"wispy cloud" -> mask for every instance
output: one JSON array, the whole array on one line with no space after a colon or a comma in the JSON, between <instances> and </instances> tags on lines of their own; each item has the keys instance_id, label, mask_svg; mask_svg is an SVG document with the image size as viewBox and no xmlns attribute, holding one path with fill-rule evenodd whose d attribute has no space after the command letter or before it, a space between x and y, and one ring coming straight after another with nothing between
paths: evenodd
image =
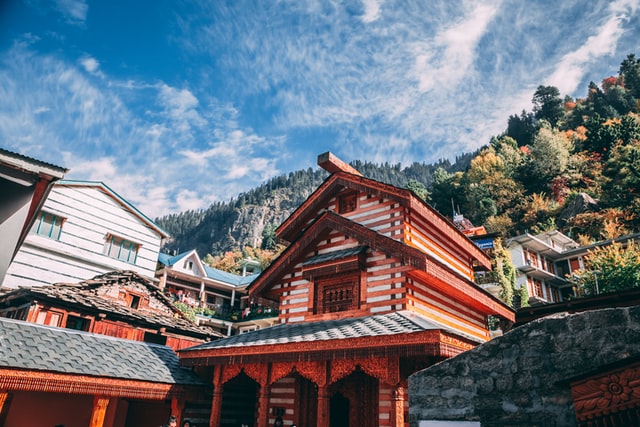
<instances>
[{"instance_id":1,"label":"wispy cloud","mask_svg":"<svg viewBox=\"0 0 640 427\"><path fill-rule=\"evenodd\" d=\"M601 24L595 27L595 33L587 38L584 44L563 56L555 70L545 83L558 87L561 93L574 93L582 81L587 70L588 64L603 56L611 56L616 52L617 42L625 30L624 25L638 10L639 2L630 0L619 0L611 3L608 8L608 13Z\"/></svg>"},{"instance_id":2,"label":"wispy cloud","mask_svg":"<svg viewBox=\"0 0 640 427\"><path fill-rule=\"evenodd\" d=\"M426 92L436 87L450 87L455 85L467 74L475 59L477 45L497 11L497 7L477 3L472 9L466 11L465 15L452 25L444 29L432 39L424 41L416 49L415 65L412 73L418 81L419 92Z\"/></svg>"},{"instance_id":3,"label":"wispy cloud","mask_svg":"<svg viewBox=\"0 0 640 427\"><path fill-rule=\"evenodd\" d=\"M98 70L100 65L98 61L94 58L90 56L83 56L79 61L80 63L87 72L92 73L96 73Z\"/></svg>"},{"instance_id":4,"label":"wispy cloud","mask_svg":"<svg viewBox=\"0 0 640 427\"><path fill-rule=\"evenodd\" d=\"M361 20L365 23L370 23L376 21L380 17L381 1L375 0L363 0L364 9L364 13Z\"/></svg>"},{"instance_id":5,"label":"wispy cloud","mask_svg":"<svg viewBox=\"0 0 640 427\"><path fill-rule=\"evenodd\" d=\"M88 4L83 0L55 0L55 6L58 11L62 14L67 22L71 24L80 25L84 24L86 20L88 11Z\"/></svg>"},{"instance_id":6,"label":"wispy cloud","mask_svg":"<svg viewBox=\"0 0 640 427\"><path fill-rule=\"evenodd\" d=\"M238 128L236 108L209 98L203 105L191 90L157 83L133 82L127 85L114 81L100 87L101 79L94 81L81 71L99 72L98 62L89 56L74 63L64 61L54 56L38 56L25 45L18 45L4 55L0 64L0 95L7 101L0 104L0 139L7 142L7 148L71 169L66 178L104 182L143 212L152 217L185 209L203 208L216 200L228 200L278 174L277 156L266 154L282 143L282 138L264 138L249 129ZM155 103L146 104L144 116L136 115L130 107L136 99L151 90L156 92ZM201 144L212 147L202 151Z\"/></svg>"}]
</instances>

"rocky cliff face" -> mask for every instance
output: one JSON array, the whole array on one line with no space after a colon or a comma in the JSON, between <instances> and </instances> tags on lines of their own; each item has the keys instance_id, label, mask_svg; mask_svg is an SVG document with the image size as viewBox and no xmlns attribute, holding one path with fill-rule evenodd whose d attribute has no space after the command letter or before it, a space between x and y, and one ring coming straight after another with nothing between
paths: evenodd
<instances>
[{"instance_id":1,"label":"rocky cliff face","mask_svg":"<svg viewBox=\"0 0 640 427\"><path fill-rule=\"evenodd\" d=\"M278 226L315 190L316 186L304 188L298 188L294 191L290 188L282 188L271 191L268 197L256 204L238 202L233 205L218 205L200 213L198 218L192 221L194 225L184 225L180 222L185 220L185 215L181 214L171 218L165 218L157 220L158 224L172 235L162 250L169 253L179 253L195 248L202 258L207 254L219 254L228 251L240 249L246 246L260 247L263 239L263 231L267 225Z\"/></svg>"}]
</instances>

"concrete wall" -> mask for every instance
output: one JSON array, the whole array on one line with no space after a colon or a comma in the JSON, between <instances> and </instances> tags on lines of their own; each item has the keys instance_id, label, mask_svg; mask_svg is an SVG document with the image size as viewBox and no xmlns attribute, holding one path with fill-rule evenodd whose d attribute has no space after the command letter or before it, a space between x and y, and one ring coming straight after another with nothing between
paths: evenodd
<instances>
[{"instance_id":1,"label":"concrete wall","mask_svg":"<svg viewBox=\"0 0 640 427\"><path fill-rule=\"evenodd\" d=\"M576 421L569 381L578 376L595 372L609 364L640 355L640 306L623 308L597 310L573 315L562 314L537 320L517 328L474 349L414 374L409 379L409 410L411 427L418 427L425 420L480 421L482 426L576 426Z\"/></svg>"}]
</instances>

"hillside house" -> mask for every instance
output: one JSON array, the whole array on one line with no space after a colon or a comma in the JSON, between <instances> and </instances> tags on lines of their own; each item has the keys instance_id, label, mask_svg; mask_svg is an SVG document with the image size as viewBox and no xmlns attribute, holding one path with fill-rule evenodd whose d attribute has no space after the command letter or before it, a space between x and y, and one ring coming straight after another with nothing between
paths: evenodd
<instances>
[{"instance_id":1,"label":"hillside house","mask_svg":"<svg viewBox=\"0 0 640 427\"><path fill-rule=\"evenodd\" d=\"M567 262L560 262L567 259L565 255L568 251L579 247L578 243L558 231L550 231L536 235L526 233L507 240L506 246L509 250L513 264L517 270L516 287L526 287L529 295L529 304L557 302L563 301L573 294L572 283L567 277L572 272L567 267Z\"/></svg>"},{"instance_id":2,"label":"hillside house","mask_svg":"<svg viewBox=\"0 0 640 427\"><path fill-rule=\"evenodd\" d=\"M103 183L80 181L60 181L55 184L9 268L1 287L6 290L58 283L79 282L110 271L130 270L150 279L154 277L159 251L163 241L168 235L152 221Z\"/></svg>"},{"instance_id":3,"label":"hillside house","mask_svg":"<svg viewBox=\"0 0 640 427\"><path fill-rule=\"evenodd\" d=\"M63 178L67 170L63 168L15 153L0 148L0 210L0 236L2 236L2 245L0 245L0 283L2 283L9 266L26 237L35 219L37 214L48 195L54 182Z\"/></svg>"},{"instance_id":4,"label":"hillside house","mask_svg":"<svg viewBox=\"0 0 640 427\"><path fill-rule=\"evenodd\" d=\"M414 372L472 348L489 339L487 317L496 316L510 323L516 319L513 310L473 283L475 265L490 269L490 259L456 227L410 191L365 178L357 171L330 153L318 157L318 164L332 174L277 230L277 237L290 245L249 287L249 297L270 299L279 305L279 325L214 341L179 351L181 364L192 367L214 386L209 426L213 427L246 425L267 427L280 415L287 425L295 424L307 427L362 426L401 427L407 424L407 378Z\"/></svg>"},{"instance_id":5,"label":"hillside house","mask_svg":"<svg viewBox=\"0 0 640 427\"><path fill-rule=\"evenodd\" d=\"M259 274L240 275L213 268L203 263L194 249L174 256L162 253L159 255L156 276L159 280L159 285L166 295L174 301L179 301L197 310L196 318L198 323L215 329L219 332L228 336L249 331L271 326L277 321L277 306L275 302L249 299L247 288Z\"/></svg>"}]
</instances>

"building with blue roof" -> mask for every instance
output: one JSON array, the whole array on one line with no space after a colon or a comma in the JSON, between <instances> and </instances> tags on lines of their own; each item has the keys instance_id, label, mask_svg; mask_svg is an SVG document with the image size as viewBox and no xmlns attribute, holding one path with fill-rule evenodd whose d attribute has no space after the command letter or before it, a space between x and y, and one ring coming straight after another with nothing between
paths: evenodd
<instances>
[{"instance_id":1,"label":"building with blue roof","mask_svg":"<svg viewBox=\"0 0 640 427\"><path fill-rule=\"evenodd\" d=\"M195 312L197 322L201 325L210 327L228 336L271 326L277 322L278 310L277 304L271 301L253 300L249 298L247 288L258 276L257 272L241 275L228 272L213 268L203 263L195 250L192 250L174 255L162 253L158 255L158 267L156 273L160 286L168 297L185 305L187 310L191 309ZM246 267L245 272L251 271Z\"/></svg>"}]
</instances>

